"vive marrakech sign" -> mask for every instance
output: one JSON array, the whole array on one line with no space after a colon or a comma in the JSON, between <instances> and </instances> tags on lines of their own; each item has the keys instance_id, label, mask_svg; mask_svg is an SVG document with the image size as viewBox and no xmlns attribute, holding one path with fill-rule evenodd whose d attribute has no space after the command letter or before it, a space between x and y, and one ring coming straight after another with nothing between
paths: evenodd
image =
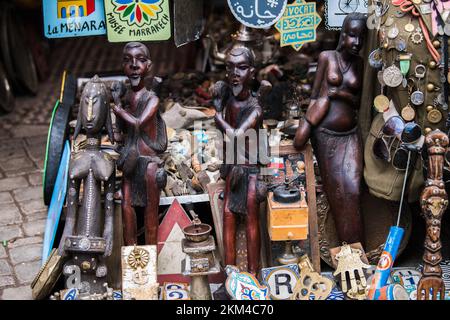
<instances>
[{"instance_id":1,"label":"vive marrakech sign","mask_svg":"<svg viewBox=\"0 0 450 320\"><path fill-rule=\"evenodd\" d=\"M169 0L104 0L107 25L107 30L108 40L111 42L148 41L168 40L171 36L171 30L169 4Z\"/></svg>"},{"instance_id":2,"label":"vive marrakech sign","mask_svg":"<svg viewBox=\"0 0 450 320\"><path fill-rule=\"evenodd\" d=\"M106 27L103 0L43 0L44 26L44 30L46 38L58 38L82 36L97 35L102 35L106 33Z\"/></svg>"}]
</instances>

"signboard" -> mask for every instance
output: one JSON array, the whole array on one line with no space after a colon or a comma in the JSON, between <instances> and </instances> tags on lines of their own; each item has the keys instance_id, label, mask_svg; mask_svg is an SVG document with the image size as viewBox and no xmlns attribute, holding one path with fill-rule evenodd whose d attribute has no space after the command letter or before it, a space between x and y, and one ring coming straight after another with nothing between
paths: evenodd
<instances>
[{"instance_id":1,"label":"signboard","mask_svg":"<svg viewBox=\"0 0 450 320\"><path fill-rule=\"evenodd\" d=\"M110 42L150 41L166 40L170 38L171 34L171 27L169 5L169 0L104 0L107 25L107 35Z\"/></svg>"},{"instance_id":2,"label":"signboard","mask_svg":"<svg viewBox=\"0 0 450 320\"><path fill-rule=\"evenodd\" d=\"M270 291L270 295L272 299L277 300L288 300L292 295L297 282L300 276L300 272L297 264L292 264L288 265L262 269L261 272L263 283L269 287Z\"/></svg>"},{"instance_id":3,"label":"signboard","mask_svg":"<svg viewBox=\"0 0 450 320\"><path fill-rule=\"evenodd\" d=\"M97 35L101 35L106 34L106 27L103 0L45 0L43 3L44 25L44 30L46 38L58 38Z\"/></svg>"},{"instance_id":4,"label":"signboard","mask_svg":"<svg viewBox=\"0 0 450 320\"><path fill-rule=\"evenodd\" d=\"M239 22L248 27L259 28L267 28L273 25L280 19L284 12L287 4L287 0L228 0L228 4L231 11L234 16Z\"/></svg>"},{"instance_id":5,"label":"signboard","mask_svg":"<svg viewBox=\"0 0 450 320\"><path fill-rule=\"evenodd\" d=\"M281 19L276 23L275 27L280 33L280 47L291 46L298 51L306 43L316 41L316 30L321 21L322 21L316 10L316 2L306 2L303 0L297 0L291 4L288 5Z\"/></svg>"},{"instance_id":6,"label":"signboard","mask_svg":"<svg viewBox=\"0 0 450 320\"><path fill-rule=\"evenodd\" d=\"M348 14L356 12L363 13L368 13L368 0L327 0L325 6L326 26L328 29L341 30L344 20Z\"/></svg>"}]
</instances>

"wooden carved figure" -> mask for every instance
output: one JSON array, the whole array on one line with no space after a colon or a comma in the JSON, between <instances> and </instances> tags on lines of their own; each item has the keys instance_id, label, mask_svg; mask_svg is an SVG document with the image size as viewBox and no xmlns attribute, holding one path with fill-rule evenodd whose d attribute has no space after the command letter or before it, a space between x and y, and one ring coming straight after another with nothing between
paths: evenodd
<instances>
[{"instance_id":1,"label":"wooden carved figure","mask_svg":"<svg viewBox=\"0 0 450 320\"><path fill-rule=\"evenodd\" d=\"M68 277L77 271L83 271L84 277L88 279L84 282L68 285L89 293L97 293L102 290L102 282L95 278L105 278L107 270L101 256L106 257L111 255L113 244L113 227L115 172L115 162L109 155L100 149L101 135L103 128L107 129L110 140L113 141L113 134L109 106L109 96L107 87L96 75L85 86L81 96L77 122L74 135L74 140L83 129L87 137L85 148L71 155L69 167L69 186L67 200L67 215L62 238L59 247L59 256L69 252L72 259L64 266L64 272ZM79 205L79 194L81 183L83 187L83 193L80 207ZM102 184L104 192L104 219L102 212Z\"/></svg>"},{"instance_id":2,"label":"wooden carved figure","mask_svg":"<svg viewBox=\"0 0 450 320\"><path fill-rule=\"evenodd\" d=\"M226 181L224 204L224 233L223 237L225 249L225 265L236 265L236 215L244 215L246 223L248 271L256 276L259 269L260 253L259 210L259 203L264 197L260 191L264 189L258 182L258 161L262 156L258 154L259 146L259 130L262 126L263 114L257 96L252 93L250 85L255 73L253 52L249 49L244 47L238 47L229 51L226 57L227 83L220 81L215 84L212 94L217 112L215 118L217 126L230 140L234 139L236 149L225 148L225 160L221 170L221 175ZM244 142L245 136L250 136L250 141Z\"/></svg>"},{"instance_id":3,"label":"wooden carved figure","mask_svg":"<svg viewBox=\"0 0 450 320\"><path fill-rule=\"evenodd\" d=\"M363 173L363 151L362 142L357 125L357 114L360 104L360 93L362 86L363 61L359 54L363 45L366 26L366 17L362 14L354 13L348 15L344 21L339 43L336 50L322 52L319 57L318 68L313 88L310 105L304 117L300 122L294 141L294 146L298 149L303 149L310 138L317 158L325 192L334 218L338 237L341 242L354 243L364 241L362 221L360 211L361 181Z\"/></svg>"},{"instance_id":4,"label":"wooden carved figure","mask_svg":"<svg viewBox=\"0 0 450 320\"><path fill-rule=\"evenodd\" d=\"M431 295L433 300L437 300L440 293L440 300L444 300L445 294L445 286L442 277L442 270L440 266L442 259L441 249L442 245L440 238L442 217L448 206L448 197L443 179L444 157L449 145L449 140L448 136L439 130L435 130L426 136L426 143L428 150L428 173L425 188L421 195L421 203L422 215L426 222L426 236L424 245L425 249L423 257L424 265L421 279L418 286L417 295L417 300L429 300Z\"/></svg>"},{"instance_id":5,"label":"wooden carved figure","mask_svg":"<svg viewBox=\"0 0 450 320\"><path fill-rule=\"evenodd\" d=\"M160 191L166 185L166 175L162 167L163 162L158 156L167 149L167 140L166 125L160 114L159 107L159 99L153 91L146 90L144 79L151 69L152 64L148 48L144 44L136 42L129 42L123 50L123 69L130 82L130 87L127 91L119 82L112 84L112 94L114 101L113 110L117 118L118 126L124 135L124 145L120 151L121 155L118 161L118 167L123 170L122 193L122 208L124 235L124 241L126 246L137 244L137 233L136 214L134 208L139 207L144 208L145 244L150 245L157 245L158 214ZM124 95L125 104L123 105L121 99Z\"/></svg>"}]
</instances>

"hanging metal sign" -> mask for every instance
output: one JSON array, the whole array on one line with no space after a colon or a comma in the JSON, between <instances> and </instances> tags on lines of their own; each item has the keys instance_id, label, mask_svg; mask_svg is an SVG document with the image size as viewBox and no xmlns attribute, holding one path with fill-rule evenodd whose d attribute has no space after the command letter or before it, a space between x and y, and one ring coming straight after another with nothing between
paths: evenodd
<instances>
[{"instance_id":1,"label":"hanging metal sign","mask_svg":"<svg viewBox=\"0 0 450 320\"><path fill-rule=\"evenodd\" d=\"M171 36L171 27L169 5L169 0L104 0L107 25L107 35L110 42L148 41L168 40Z\"/></svg>"},{"instance_id":2,"label":"hanging metal sign","mask_svg":"<svg viewBox=\"0 0 450 320\"><path fill-rule=\"evenodd\" d=\"M51 1L43 1L44 25L44 30L46 38L58 38L84 36L97 35L106 34L106 27L103 0L53 0Z\"/></svg>"},{"instance_id":3,"label":"hanging metal sign","mask_svg":"<svg viewBox=\"0 0 450 320\"><path fill-rule=\"evenodd\" d=\"M245 26L256 28L268 28L277 22L283 14L286 8L287 0L228 0L229 7L235 18Z\"/></svg>"},{"instance_id":4,"label":"hanging metal sign","mask_svg":"<svg viewBox=\"0 0 450 320\"><path fill-rule=\"evenodd\" d=\"M316 10L316 2L306 2L303 0L296 0L293 4L288 5L281 19L276 23L275 27L281 33L280 42L280 47L291 46L298 51L306 43L316 41L316 30L321 21L322 21Z\"/></svg>"},{"instance_id":5,"label":"hanging metal sign","mask_svg":"<svg viewBox=\"0 0 450 320\"><path fill-rule=\"evenodd\" d=\"M327 0L325 4L326 27L330 29L341 29L343 24L344 20L348 14L356 12L363 13L368 13L368 0Z\"/></svg>"}]
</instances>

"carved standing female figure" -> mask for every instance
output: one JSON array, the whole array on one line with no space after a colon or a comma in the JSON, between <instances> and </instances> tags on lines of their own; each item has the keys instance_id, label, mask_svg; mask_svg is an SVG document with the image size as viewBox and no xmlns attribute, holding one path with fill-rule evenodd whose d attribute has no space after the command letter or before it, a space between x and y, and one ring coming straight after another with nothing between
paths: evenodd
<instances>
[{"instance_id":1,"label":"carved standing female figure","mask_svg":"<svg viewBox=\"0 0 450 320\"><path fill-rule=\"evenodd\" d=\"M123 69L130 82L130 88L126 91L121 84L117 82L112 87L112 95L114 102L112 109L117 118L117 122L125 137L121 155L118 161L118 167L123 170L122 193L122 207L124 238L125 245L132 245L137 244L137 224L135 208L144 208L145 244L156 245L158 229L158 212L160 197L160 190L165 186L166 178L162 161L158 156L166 150L168 142L165 123L159 112L159 99L153 91L149 91L145 86L145 78L151 70L152 64L148 48L144 44L137 42L129 42L123 50ZM125 103L122 104L121 98L124 94Z\"/></svg>"},{"instance_id":2,"label":"carved standing female figure","mask_svg":"<svg viewBox=\"0 0 450 320\"><path fill-rule=\"evenodd\" d=\"M360 211L361 182L363 171L363 153L361 137L357 127L357 114L360 103L360 97L359 93L362 87L363 62L359 54L363 44L364 35L366 30L366 18L364 14L354 13L347 16L344 22L338 46L335 51L325 51L320 54L317 73L314 85L310 104L305 116L301 121L295 137L294 144L297 149L302 149L310 137L317 158L324 187L336 225L337 234L340 240L349 243L364 242L362 221Z\"/></svg>"}]
</instances>

